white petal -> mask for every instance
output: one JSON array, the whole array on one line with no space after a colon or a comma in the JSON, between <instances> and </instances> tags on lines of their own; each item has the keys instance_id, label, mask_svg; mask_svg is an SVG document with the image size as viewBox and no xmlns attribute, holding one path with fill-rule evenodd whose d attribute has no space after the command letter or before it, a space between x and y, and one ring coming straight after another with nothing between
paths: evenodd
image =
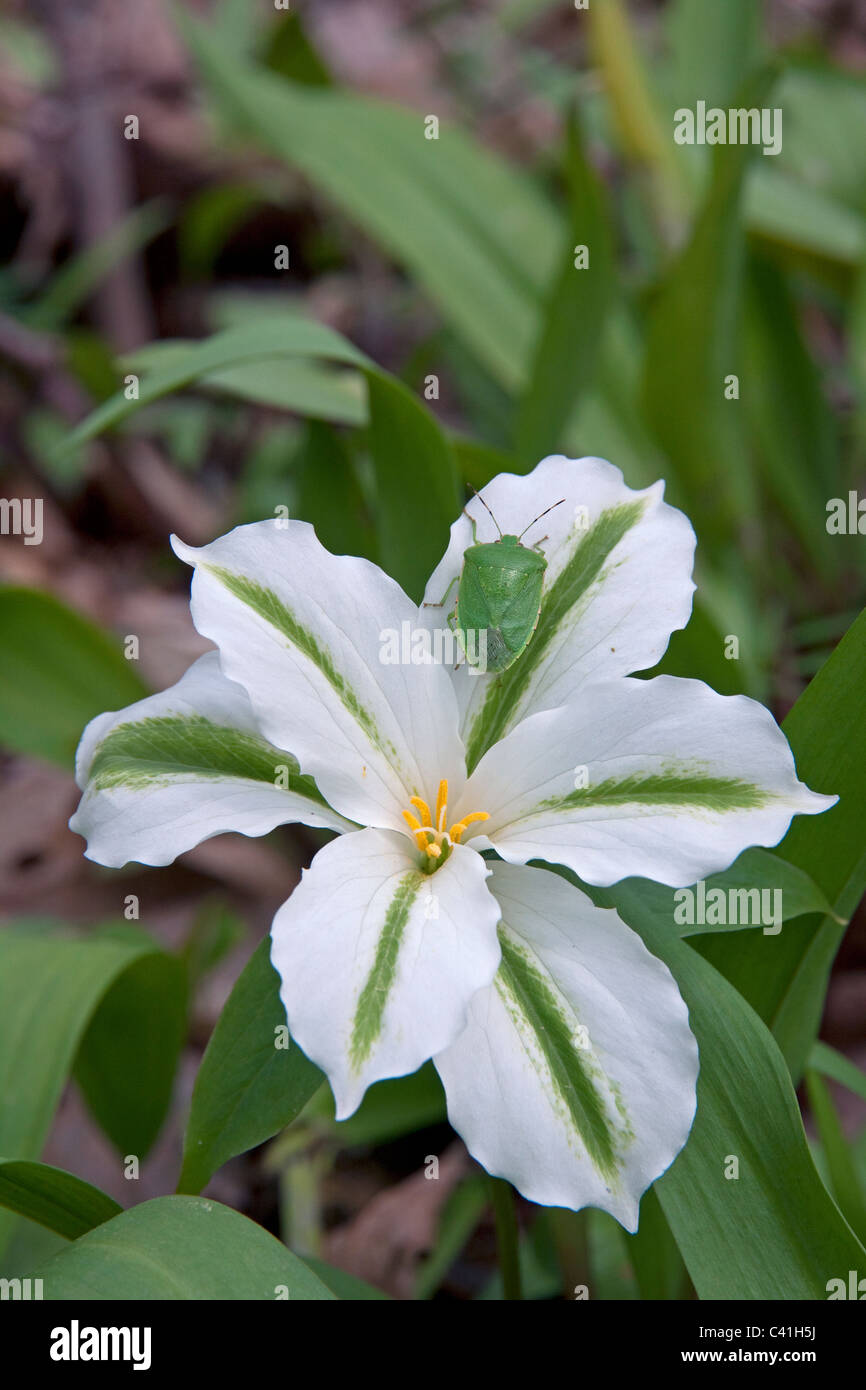
<instances>
[{"instance_id":1,"label":"white petal","mask_svg":"<svg viewBox=\"0 0 866 1390\"><path fill-rule=\"evenodd\" d=\"M500 956L496 928L500 908L486 886L489 869L479 854L457 845L446 862L432 875L421 873L407 837L371 828L344 836L324 847L273 921L272 961L281 978L281 993L291 1033L306 1054L325 1071L333 1088L339 1120L347 1117L359 1104L367 1086L383 1078L411 1073L456 1037L466 1022L469 1001L496 973Z\"/></svg>"},{"instance_id":2,"label":"white petal","mask_svg":"<svg viewBox=\"0 0 866 1390\"><path fill-rule=\"evenodd\" d=\"M479 675L465 662L453 673L471 768L490 744L531 713L569 703L586 683L648 669L662 657L672 632L685 626L690 615L694 586L691 576L696 537L685 515L663 502L663 482L639 492L626 487L620 470L598 458L569 459L551 455L526 476L500 474L481 493L504 533L518 534L545 508L566 499L526 534L524 545L540 542L548 563L538 627L522 657L501 676ZM424 601L435 605L461 570L463 553L472 542L471 523L464 514L453 525L448 550L428 583ZM496 529L480 502L472 501L465 510L477 520L478 542L496 541ZM453 586L444 609L425 608L429 624L440 625L457 595Z\"/></svg>"},{"instance_id":3,"label":"white petal","mask_svg":"<svg viewBox=\"0 0 866 1390\"><path fill-rule=\"evenodd\" d=\"M132 859L151 866L169 864L182 852L217 834L233 830L252 836L263 835L282 823L295 822L339 830L356 828L325 805L308 779L298 777L297 763L290 753L274 747L259 733L246 692L223 676L216 653L208 653L197 660L176 685L116 713L101 714L86 727L77 755L77 779L85 794L69 825L88 841L87 857L110 867L120 867Z\"/></svg>"},{"instance_id":4,"label":"white petal","mask_svg":"<svg viewBox=\"0 0 866 1390\"><path fill-rule=\"evenodd\" d=\"M699 1051L688 1025L688 1012L670 972L612 910L599 910L583 894L549 871L497 864L489 884L501 903L503 963L493 984L472 998L469 1025L454 1044L434 1059L445 1087L451 1123L486 1170L511 1181L527 1198L541 1204L577 1209L590 1204L612 1213L630 1232L637 1229L639 1196L669 1166L687 1139L694 1115Z\"/></svg>"},{"instance_id":5,"label":"white petal","mask_svg":"<svg viewBox=\"0 0 866 1390\"><path fill-rule=\"evenodd\" d=\"M585 688L575 706L537 714L520 725L484 757L468 783L458 815L473 806L491 813L476 846L492 845L507 861L521 863L537 858L566 865L588 883L606 886L633 875L680 888L727 867L749 846L774 846L784 835L794 814L818 814L835 803L836 797L813 794L797 777L790 747L768 710L744 696L721 696L699 681L660 676L648 681L626 678Z\"/></svg>"},{"instance_id":6,"label":"white petal","mask_svg":"<svg viewBox=\"0 0 866 1390\"><path fill-rule=\"evenodd\" d=\"M403 652L387 636L417 627L417 609L394 581L367 560L329 554L307 522L275 520L243 526L199 550L172 539L177 554L195 567L190 606L197 629L216 643L225 675L246 687L262 731L274 743L290 745L304 772L312 776L331 805L354 821L406 831L401 813L412 795L435 799L439 778L450 778L453 795L463 780L464 755L457 731L457 708L451 683L443 667L382 659Z\"/></svg>"}]
</instances>

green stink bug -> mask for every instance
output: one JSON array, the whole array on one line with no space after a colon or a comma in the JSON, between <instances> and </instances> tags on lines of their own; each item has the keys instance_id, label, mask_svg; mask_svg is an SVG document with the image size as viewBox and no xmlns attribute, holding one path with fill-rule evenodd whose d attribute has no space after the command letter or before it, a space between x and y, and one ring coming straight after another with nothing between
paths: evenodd
<instances>
[{"instance_id":1,"label":"green stink bug","mask_svg":"<svg viewBox=\"0 0 866 1390\"><path fill-rule=\"evenodd\" d=\"M477 543L477 521L465 512L472 525L473 544L464 551L462 572L452 580L439 604L427 606L443 606L453 583L459 580L457 600L448 621L455 629L469 664L481 671L499 674L508 669L525 650L535 631L539 619L543 581L548 562L540 549L541 541L531 548L521 544L522 537L537 522L565 500L561 499L536 517L519 535L504 535L490 508L480 494L476 495L491 517L499 534L495 542Z\"/></svg>"}]
</instances>

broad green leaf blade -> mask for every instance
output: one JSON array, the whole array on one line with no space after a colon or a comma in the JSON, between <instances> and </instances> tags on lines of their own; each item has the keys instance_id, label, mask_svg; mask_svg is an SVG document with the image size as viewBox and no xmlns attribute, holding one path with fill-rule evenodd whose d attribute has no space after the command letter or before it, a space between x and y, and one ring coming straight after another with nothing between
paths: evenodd
<instances>
[{"instance_id":1,"label":"broad green leaf blade","mask_svg":"<svg viewBox=\"0 0 866 1390\"><path fill-rule=\"evenodd\" d=\"M711 877L694 889L669 890L671 922L677 926L682 936L691 937L699 934L758 927L769 936L778 935L782 923L813 912L832 914L832 909L821 889L805 872L766 849L754 848L744 852L729 869Z\"/></svg>"},{"instance_id":2,"label":"broad green leaf blade","mask_svg":"<svg viewBox=\"0 0 866 1390\"><path fill-rule=\"evenodd\" d=\"M807 1068L805 1075L805 1086L827 1164L831 1189L841 1210L852 1229L862 1241L866 1238L866 1201L851 1151L848 1145L828 1087L823 1079L817 1072Z\"/></svg>"},{"instance_id":3,"label":"broad green leaf blade","mask_svg":"<svg viewBox=\"0 0 866 1390\"><path fill-rule=\"evenodd\" d=\"M267 316L260 322L232 328L190 345L184 353L166 355L166 365L148 376L141 384L137 398L128 398L122 390L94 410L68 437L58 457L62 458L88 440L116 425L146 405L185 387L225 370L275 359L320 358L358 367L368 365L366 358L344 338L326 325L294 315Z\"/></svg>"},{"instance_id":4,"label":"broad green leaf blade","mask_svg":"<svg viewBox=\"0 0 866 1390\"><path fill-rule=\"evenodd\" d=\"M174 344L163 365L143 381L137 400L129 400L120 392L98 408L73 432L76 445L125 419L134 410L223 370L304 356L325 358L361 367L366 374L369 395L370 441L379 494L380 541L385 567L420 597L424 582L447 544L448 528L460 506L459 474L449 443L425 408L402 384L380 371L346 340L326 326L291 315L267 316L258 324L230 328L179 352Z\"/></svg>"},{"instance_id":5,"label":"broad green leaf blade","mask_svg":"<svg viewBox=\"0 0 866 1390\"><path fill-rule=\"evenodd\" d=\"M861 72L847 71L830 60L815 59L810 55L789 63L780 82L777 101L784 109L784 143L779 166L814 189L821 189L849 207L862 211L864 185L866 181L866 149L860 140L838 138L841 131L860 131L866 124L866 91Z\"/></svg>"},{"instance_id":6,"label":"broad green leaf blade","mask_svg":"<svg viewBox=\"0 0 866 1390\"><path fill-rule=\"evenodd\" d=\"M99 1004L86 1031L76 1058L74 1075L95 1118L122 1157L131 1153L143 1159L152 1147L168 1111L179 1056L186 1034L187 979L184 967L178 958L152 951L130 966Z\"/></svg>"},{"instance_id":7,"label":"broad green leaf blade","mask_svg":"<svg viewBox=\"0 0 866 1390\"><path fill-rule=\"evenodd\" d=\"M301 356L296 359L271 359L244 361L204 374L197 383L200 388L225 396L336 423L355 425L366 423L368 414L364 384L357 372L334 368ZM146 377L183 363L187 353L202 346L193 340L152 343L125 357L122 364L126 370Z\"/></svg>"},{"instance_id":8,"label":"broad green leaf blade","mask_svg":"<svg viewBox=\"0 0 866 1390\"><path fill-rule=\"evenodd\" d=\"M0 588L0 649L4 654L0 675L0 741L11 750L50 760L69 767L85 724L103 710L121 707L143 697L147 692L132 663L123 658L121 644L48 594L26 589Z\"/></svg>"},{"instance_id":9,"label":"broad green leaf blade","mask_svg":"<svg viewBox=\"0 0 866 1390\"><path fill-rule=\"evenodd\" d=\"M224 1205L194 1197L171 1196L145 1201L85 1235L33 1273L43 1280L43 1297L48 1300L121 1300L125 1301L260 1300L325 1301L335 1296L309 1268L260 1226Z\"/></svg>"},{"instance_id":10,"label":"broad green leaf blade","mask_svg":"<svg viewBox=\"0 0 866 1390\"><path fill-rule=\"evenodd\" d=\"M675 1301L687 1296L688 1276L683 1259L661 1205L654 1186L644 1194L641 1201L639 1230L633 1235L620 1231L633 1267L641 1299Z\"/></svg>"},{"instance_id":11,"label":"broad green leaf blade","mask_svg":"<svg viewBox=\"0 0 866 1390\"><path fill-rule=\"evenodd\" d=\"M359 1109L347 1119L337 1124L334 1137L341 1146L380 1145L417 1130L445 1122L447 1118L445 1097L441 1082L431 1062L412 1075L379 1082L369 1088ZM319 1094L322 1114L334 1118L333 1097L325 1087Z\"/></svg>"},{"instance_id":12,"label":"broad green leaf blade","mask_svg":"<svg viewBox=\"0 0 866 1390\"><path fill-rule=\"evenodd\" d=\"M332 80L329 71L320 55L311 42L297 13L285 12L271 29L264 61L267 67L292 81L312 86L331 86Z\"/></svg>"},{"instance_id":13,"label":"broad green leaf blade","mask_svg":"<svg viewBox=\"0 0 866 1390\"><path fill-rule=\"evenodd\" d=\"M552 271L560 235L556 217L542 196L505 166L458 131L441 126L438 139L426 139L423 116L351 94L293 84L241 62L203 25L178 12L178 22L206 81L221 103L268 149L305 174L411 272L484 365L510 390L518 388L524 377L536 328L539 296Z\"/></svg>"},{"instance_id":14,"label":"broad green leaf blade","mask_svg":"<svg viewBox=\"0 0 866 1390\"><path fill-rule=\"evenodd\" d=\"M727 0L721 5L715 0L673 0L664 17L671 46L673 66L672 83L673 105L693 105L702 98L708 107L727 106L757 58L761 39L762 7L751 0Z\"/></svg>"},{"instance_id":15,"label":"broad green leaf blade","mask_svg":"<svg viewBox=\"0 0 866 1390\"><path fill-rule=\"evenodd\" d=\"M671 932L663 888L646 881L630 879L601 895L671 968L689 1008L690 1022L700 1047L697 1118L686 1146L655 1188L701 1299L824 1299L827 1280L866 1263L866 1253L846 1224L823 1185L811 1159L790 1077L772 1036L748 1004L704 959ZM739 1177L725 1177L734 1157L738 1160Z\"/></svg>"},{"instance_id":16,"label":"broad green leaf blade","mask_svg":"<svg viewBox=\"0 0 866 1390\"><path fill-rule=\"evenodd\" d=\"M34 1159L40 1155L58 1099L90 1019L102 998L127 969L156 949L150 941L105 936L92 939L63 938L25 929L7 928L0 935L0 1151L11 1158ZM12 1219L0 1213L0 1246L7 1239Z\"/></svg>"},{"instance_id":17,"label":"broad green leaf blade","mask_svg":"<svg viewBox=\"0 0 866 1390\"><path fill-rule=\"evenodd\" d=\"M331 1265L315 1257L305 1255L303 1261L339 1300L362 1301L391 1301L385 1292L347 1272Z\"/></svg>"},{"instance_id":18,"label":"broad green leaf blade","mask_svg":"<svg viewBox=\"0 0 866 1390\"><path fill-rule=\"evenodd\" d=\"M463 479L468 486L479 491L499 472L520 472L520 466L517 460L507 452L461 435L452 435L451 444Z\"/></svg>"},{"instance_id":19,"label":"broad green leaf blade","mask_svg":"<svg viewBox=\"0 0 866 1390\"><path fill-rule=\"evenodd\" d=\"M814 255L855 268L861 263L866 242L866 220L863 215L819 189L810 186L779 168L767 167L771 161L762 159L760 164L753 165L753 174L744 193L744 214L750 230L793 251Z\"/></svg>"},{"instance_id":20,"label":"broad green leaf blade","mask_svg":"<svg viewBox=\"0 0 866 1390\"><path fill-rule=\"evenodd\" d=\"M621 145L628 157L645 166L652 180L650 191L657 219L663 224L671 222L685 202L685 181L676 146L664 121L625 0L606 0L603 4L589 5L587 15L595 60L603 80Z\"/></svg>"},{"instance_id":21,"label":"broad green leaf blade","mask_svg":"<svg viewBox=\"0 0 866 1390\"><path fill-rule=\"evenodd\" d=\"M839 802L820 817L796 819L777 852L779 857L799 867L821 885L835 915L807 919L785 928L768 957L761 935L740 933L733 947L706 939L701 948L742 993L771 1028L795 1079L799 1078L820 1024L831 966L849 921L866 887L866 724L862 717L862 693L866 685L866 612L862 613L788 715L783 726L794 752L799 776L814 790L838 794Z\"/></svg>"},{"instance_id":22,"label":"broad green leaf blade","mask_svg":"<svg viewBox=\"0 0 866 1390\"><path fill-rule=\"evenodd\" d=\"M743 403L757 447L763 477L774 502L825 580L839 568L839 538L828 536L825 525L816 525L816 518L826 517L826 500L838 490L839 466L837 431L821 380L800 331L798 305L783 275L767 262L756 259L750 268L746 306L744 352L745 379L760 383L760 389L743 391Z\"/></svg>"},{"instance_id":23,"label":"broad green leaf blade","mask_svg":"<svg viewBox=\"0 0 866 1390\"><path fill-rule=\"evenodd\" d=\"M515 428L515 451L527 468L564 444L564 433L580 395L591 383L605 318L613 294L613 253L609 214L606 208L601 183L588 160L576 112L568 120L566 132L566 171L569 188L570 216L567 239L559 261L560 266L549 291L527 384L519 403ZM589 264L581 264L584 251Z\"/></svg>"},{"instance_id":24,"label":"broad green leaf blade","mask_svg":"<svg viewBox=\"0 0 866 1390\"><path fill-rule=\"evenodd\" d=\"M866 610L859 617L785 719L783 727L795 753L799 774L813 789L827 788L840 797L837 805L807 826L802 819L795 821L779 852L784 858L796 864L822 885L828 898L847 921L866 886L866 864L862 864L866 841L866 785L863 774L866 763L866 726L862 718L862 697L866 679ZM847 912L839 900L849 899L856 894Z\"/></svg>"},{"instance_id":25,"label":"broad green leaf blade","mask_svg":"<svg viewBox=\"0 0 866 1390\"><path fill-rule=\"evenodd\" d=\"M586 1220L586 1239L589 1274L588 1292L591 1297L608 1301L634 1301L641 1296L633 1265L623 1259L623 1228L608 1213L589 1207L584 1213ZM574 1298L578 1297L579 1287L574 1289Z\"/></svg>"},{"instance_id":26,"label":"broad green leaf blade","mask_svg":"<svg viewBox=\"0 0 866 1390\"><path fill-rule=\"evenodd\" d=\"M70 1173L52 1166L28 1160L0 1159L0 1206L73 1240L122 1212L119 1204L98 1188Z\"/></svg>"},{"instance_id":27,"label":"broad green leaf blade","mask_svg":"<svg viewBox=\"0 0 866 1390\"><path fill-rule=\"evenodd\" d=\"M741 289L744 236L739 197L751 149L748 145L716 146L711 183L687 244L667 273L651 313L647 335L643 395L646 416L674 466L680 485L716 532L724 534L749 507L752 491L741 436L741 409L736 399L725 398L726 380L740 371L735 355L737 318ZM743 104L759 106L768 79L763 78Z\"/></svg>"},{"instance_id":28,"label":"broad green leaf blade","mask_svg":"<svg viewBox=\"0 0 866 1390\"><path fill-rule=\"evenodd\" d=\"M427 580L448 545L449 529L462 504L457 467L450 445L429 413L402 384L380 373L369 373L370 447L376 476L380 550L383 567L419 603Z\"/></svg>"},{"instance_id":29,"label":"broad green leaf blade","mask_svg":"<svg viewBox=\"0 0 866 1390\"><path fill-rule=\"evenodd\" d=\"M290 1039L288 1048L278 1047L287 1020L279 995L279 979L270 962L270 938L266 938L258 947L238 979L210 1039L196 1079L184 1146L183 1166L177 1190L186 1194L201 1191L215 1171L231 1158L266 1141L293 1120L322 1083L322 1074Z\"/></svg>"},{"instance_id":30,"label":"broad green leaf blade","mask_svg":"<svg viewBox=\"0 0 866 1390\"><path fill-rule=\"evenodd\" d=\"M817 1042L810 1051L808 1065L810 1069L837 1082L862 1099L866 1101L866 1074L845 1056L822 1042Z\"/></svg>"},{"instance_id":31,"label":"broad green leaf blade","mask_svg":"<svg viewBox=\"0 0 866 1390\"><path fill-rule=\"evenodd\" d=\"M363 496L349 451L341 434L319 421L308 421L292 464L292 471L296 485L296 511L301 518L310 522L323 545L335 555L357 555L377 560L378 554ZM334 505L334 498L340 498L339 506Z\"/></svg>"}]
</instances>

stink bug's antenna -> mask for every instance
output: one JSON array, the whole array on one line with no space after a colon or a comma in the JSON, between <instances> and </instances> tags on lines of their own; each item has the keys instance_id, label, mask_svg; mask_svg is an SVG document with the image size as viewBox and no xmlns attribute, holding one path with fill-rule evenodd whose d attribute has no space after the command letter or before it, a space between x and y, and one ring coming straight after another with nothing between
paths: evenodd
<instances>
[{"instance_id":1,"label":"stink bug's antenna","mask_svg":"<svg viewBox=\"0 0 866 1390\"><path fill-rule=\"evenodd\" d=\"M522 539L522 536L539 520L560 505L565 502L566 498L562 498L557 503L553 504L535 518L520 534L518 540Z\"/></svg>"},{"instance_id":2,"label":"stink bug's antenna","mask_svg":"<svg viewBox=\"0 0 866 1390\"><path fill-rule=\"evenodd\" d=\"M500 540L503 534L495 517L491 509L479 492L476 489L472 488L474 494L487 511L493 521L499 535Z\"/></svg>"}]
</instances>

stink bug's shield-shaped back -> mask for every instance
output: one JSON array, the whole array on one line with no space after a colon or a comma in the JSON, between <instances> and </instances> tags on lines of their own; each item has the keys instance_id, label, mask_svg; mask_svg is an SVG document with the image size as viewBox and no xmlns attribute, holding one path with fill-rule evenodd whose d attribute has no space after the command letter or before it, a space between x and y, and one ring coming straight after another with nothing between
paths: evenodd
<instances>
[{"instance_id":1,"label":"stink bug's shield-shaped back","mask_svg":"<svg viewBox=\"0 0 866 1390\"><path fill-rule=\"evenodd\" d=\"M461 644L471 665L494 674L504 672L521 655L534 633L539 617L546 560L540 551L523 546L517 536L507 535L495 542L470 546L464 553L456 612L456 627Z\"/></svg>"}]
</instances>

